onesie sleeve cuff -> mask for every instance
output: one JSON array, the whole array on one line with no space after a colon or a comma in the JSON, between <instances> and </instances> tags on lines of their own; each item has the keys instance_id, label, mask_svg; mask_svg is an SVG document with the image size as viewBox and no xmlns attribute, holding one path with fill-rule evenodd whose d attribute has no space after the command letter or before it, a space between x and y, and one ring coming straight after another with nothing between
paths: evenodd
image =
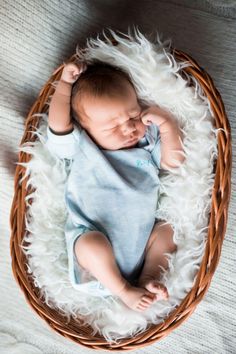
<instances>
[{"instance_id":1,"label":"onesie sleeve cuff","mask_svg":"<svg viewBox=\"0 0 236 354\"><path fill-rule=\"evenodd\" d=\"M151 155L154 162L159 169L161 168L160 163L161 165L161 137L159 128L157 125L153 125L152 128L151 132L153 143L153 147L151 151Z\"/></svg>"},{"instance_id":2,"label":"onesie sleeve cuff","mask_svg":"<svg viewBox=\"0 0 236 354\"><path fill-rule=\"evenodd\" d=\"M66 132L57 132L53 130L49 125L48 127L51 133L53 133L53 134L61 136L70 134L71 133L74 131L74 127L69 131L65 133Z\"/></svg>"},{"instance_id":3,"label":"onesie sleeve cuff","mask_svg":"<svg viewBox=\"0 0 236 354\"><path fill-rule=\"evenodd\" d=\"M48 125L47 127L47 134L46 141L45 145L53 155L55 155L60 158L64 159L65 158L69 159L74 158L77 148L77 147L79 143L80 135L80 131L75 125L73 131L70 132L65 135L60 135L54 134L50 129Z\"/></svg>"}]
</instances>

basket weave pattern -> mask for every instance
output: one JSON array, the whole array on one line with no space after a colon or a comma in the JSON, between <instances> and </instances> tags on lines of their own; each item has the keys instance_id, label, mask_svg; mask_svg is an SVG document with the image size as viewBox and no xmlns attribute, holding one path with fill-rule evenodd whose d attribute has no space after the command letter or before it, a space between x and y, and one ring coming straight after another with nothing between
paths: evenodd
<instances>
[{"instance_id":1,"label":"basket weave pattern","mask_svg":"<svg viewBox=\"0 0 236 354\"><path fill-rule=\"evenodd\" d=\"M212 202L209 220L208 237L202 261L193 287L181 303L169 316L164 322L158 325L153 325L144 332L134 337L121 340L118 344L110 344L100 335L93 336L91 327L82 325L79 320L71 319L68 324L62 315L45 304L40 296L39 289L35 287L32 278L27 272L27 260L20 246L25 234L25 218L26 208L25 197L34 191L33 187L26 188L28 177L24 179L20 185L20 180L24 175L24 166L17 165L15 172L14 187L14 197L12 203L10 218L11 232L10 246L12 262L12 268L15 279L23 292L28 303L39 316L44 319L52 329L67 338L90 349L117 350L134 350L151 344L163 338L188 318L202 299L208 288L218 263L227 223L228 209L231 191L231 177L232 159L230 127L221 97L209 75L188 55L173 48L172 53L177 61L188 61L192 65L181 70L183 74L187 73L195 77L210 102L215 121L215 127L225 129L218 132L218 158L214 166L215 179L212 194ZM25 132L21 141L21 145L28 141L34 141L38 138L30 132L39 127L40 117L32 117L36 113L47 113L48 109L47 100L54 91L52 83L60 78L64 65L62 64L55 71L41 90L37 99L30 111L25 122ZM31 155L20 151L17 161L27 163L31 159ZM68 61L72 62L76 61L76 55L73 55ZM30 198L29 204L33 203Z\"/></svg>"}]
</instances>

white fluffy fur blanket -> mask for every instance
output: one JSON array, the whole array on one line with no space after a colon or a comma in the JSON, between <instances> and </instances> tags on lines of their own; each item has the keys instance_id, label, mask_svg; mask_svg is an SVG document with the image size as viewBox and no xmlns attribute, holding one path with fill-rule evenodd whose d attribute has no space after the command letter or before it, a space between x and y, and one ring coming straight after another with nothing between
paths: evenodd
<instances>
[{"instance_id":1,"label":"white fluffy fur blanket","mask_svg":"<svg viewBox=\"0 0 236 354\"><path fill-rule=\"evenodd\" d=\"M32 155L31 161L21 164L27 168L23 179L29 176L28 184L36 188L35 192L27 196L34 199L26 215L26 226L29 233L25 239L30 245L23 249L28 258L28 271L33 274L35 286L39 287L49 306L56 308L69 317L83 314L85 322L90 324L94 329L95 334L98 330L108 341L112 342L144 331L150 323L159 324L179 304L192 287L203 255L208 225L208 219L211 202L211 193L214 181L213 166L214 160L217 156L217 130L213 126L213 119L209 103L195 79L195 85L190 87L189 78L183 79L178 71L188 63L178 63L170 53L170 42L161 42L158 36L156 42L152 43L137 30L125 38L119 36L110 30L111 34L118 42L119 46L113 46L111 42L106 43L98 37L87 41L87 49L82 54L77 46L77 54L84 57L85 61L101 60L120 67L129 73L135 86L139 98L150 104L157 104L172 111L178 120L184 136L183 141L186 160L179 168L168 171L160 170L160 189L161 197L157 205L159 217L173 224L175 241L178 247L176 255L169 257L169 271L164 274L164 281L170 295L169 300L155 303L143 313L137 312L128 308L116 297L98 298L88 296L72 287L68 279L67 256L64 235L64 225L66 218L66 211L63 199L64 187L71 165L51 155L45 146L47 114L41 114L40 126L35 133L39 139L35 142L25 144L18 149Z\"/></svg>"}]
</instances>

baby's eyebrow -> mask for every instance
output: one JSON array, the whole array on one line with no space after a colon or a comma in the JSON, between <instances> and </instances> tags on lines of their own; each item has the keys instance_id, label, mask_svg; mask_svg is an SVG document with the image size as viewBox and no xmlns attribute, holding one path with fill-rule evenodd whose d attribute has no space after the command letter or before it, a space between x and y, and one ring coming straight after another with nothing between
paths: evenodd
<instances>
[{"instance_id":1,"label":"baby's eyebrow","mask_svg":"<svg viewBox=\"0 0 236 354\"><path fill-rule=\"evenodd\" d=\"M130 113L139 111L140 107L136 107L132 109L128 112ZM120 117L113 117L115 118L111 118L110 121L112 122L118 119Z\"/></svg>"}]
</instances>

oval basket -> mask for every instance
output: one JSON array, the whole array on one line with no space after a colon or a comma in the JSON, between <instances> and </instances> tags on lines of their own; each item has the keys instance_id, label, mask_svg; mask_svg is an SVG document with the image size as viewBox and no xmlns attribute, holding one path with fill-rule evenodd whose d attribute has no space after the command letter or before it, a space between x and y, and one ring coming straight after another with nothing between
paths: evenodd
<instances>
[{"instance_id":1,"label":"oval basket","mask_svg":"<svg viewBox=\"0 0 236 354\"><path fill-rule=\"evenodd\" d=\"M39 293L39 289L35 287L32 278L27 272L27 260L20 246L24 237L25 231L26 196L34 191L33 187L26 188L28 177L20 184L20 179L25 175L24 166L17 165L15 173L14 186L14 197L12 203L10 218L11 234L10 245L13 273L16 280L24 294L27 301L33 309L50 327L61 335L87 348L98 350L132 350L149 345L163 338L188 318L202 299L208 288L218 263L227 223L228 209L231 191L231 179L232 153L230 127L221 97L214 85L210 76L188 55L176 49L171 49L176 61L188 61L192 65L181 70L184 78L186 73L192 75L199 83L210 102L215 121L215 127L220 128L218 135L218 158L214 165L215 178L212 193L212 202L209 220L208 237L202 261L193 287L181 303L162 324L150 326L145 332L122 340L117 344L108 343L105 338L99 335L92 336L93 329L89 326L81 325L80 321L72 318L68 324L64 317L56 311L47 306ZM32 117L36 113L46 113L48 109L47 100L55 92L51 82L60 79L64 64L57 68L41 90L37 99L30 111L25 122L25 132L22 139L21 144L30 141L35 141L38 136L31 134L30 130L35 131L34 127L38 128L40 117ZM24 152L19 152L19 162L29 162L32 156ZM74 62L76 58L75 53L68 61ZM116 41L112 39L112 44L117 45ZM33 200L29 200L30 205Z\"/></svg>"}]
</instances>

